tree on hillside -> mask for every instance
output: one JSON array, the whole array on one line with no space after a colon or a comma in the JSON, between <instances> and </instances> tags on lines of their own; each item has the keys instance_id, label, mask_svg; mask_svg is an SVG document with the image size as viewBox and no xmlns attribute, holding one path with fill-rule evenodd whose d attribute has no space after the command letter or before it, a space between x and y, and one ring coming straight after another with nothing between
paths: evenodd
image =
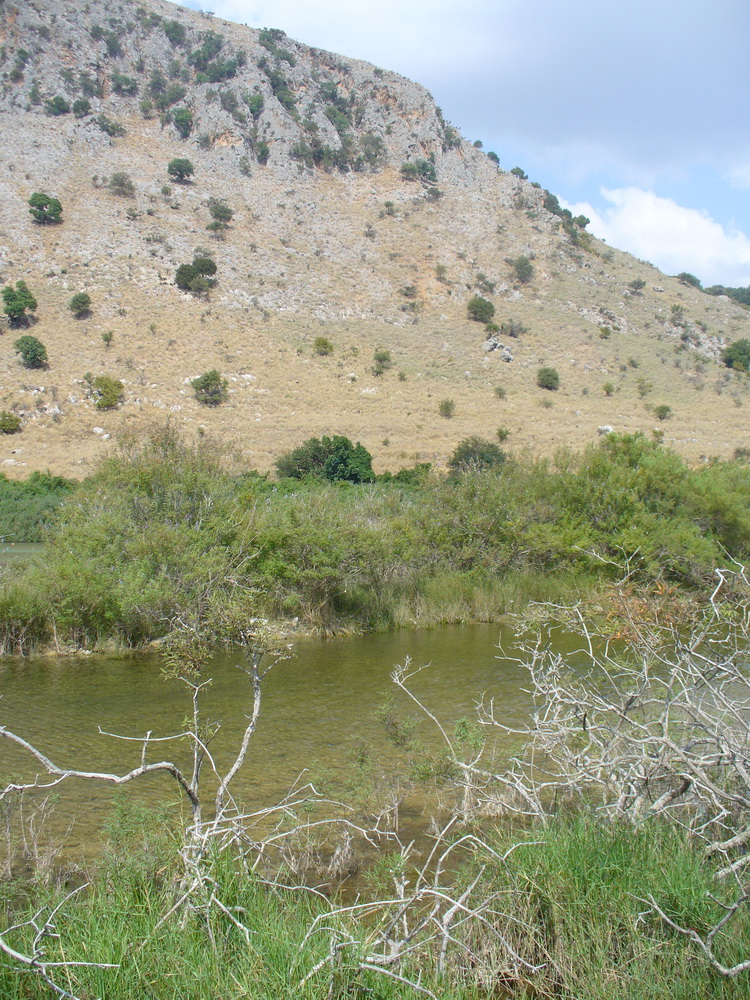
<instances>
[{"instance_id":1,"label":"tree on hillside","mask_svg":"<svg viewBox=\"0 0 750 1000\"><path fill-rule=\"evenodd\" d=\"M347 481L357 483L374 481L371 454L358 442L355 446L348 437L340 436L329 437L325 436L321 439L311 438L295 449L280 458L275 465L280 476L299 479L310 476L326 479L332 481Z\"/></svg>"},{"instance_id":2,"label":"tree on hillside","mask_svg":"<svg viewBox=\"0 0 750 1000\"><path fill-rule=\"evenodd\" d=\"M183 182L190 178L194 173L194 167L190 160L186 158L175 158L169 162L167 169L167 173L172 177L179 182Z\"/></svg>"},{"instance_id":3,"label":"tree on hillside","mask_svg":"<svg viewBox=\"0 0 750 1000\"><path fill-rule=\"evenodd\" d=\"M456 473L474 470L481 470L500 466L505 462L506 456L500 447L493 442L481 438L477 436L472 436L459 442L449 460L448 465L452 472Z\"/></svg>"},{"instance_id":4,"label":"tree on hillside","mask_svg":"<svg viewBox=\"0 0 750 1000\"><path fill-rule=\"evenodd\" d=\"M218 370L213 369L190 381L197 401L205 406L218 406L226 400L228 392L228 380L222 377Z\"/></svg>"},{"instance_id":5,"label":"tree on hillside","mask_svg":"<svg viewBox=\"0 0 750 1000\"><path fill-rule=\"evenodd\" d=\"M89 294L85 292L81 292L74 295L69 302L69 308L76 318L81 318L85 316L90 312L91 298Z\"/></svg>"},{"instance_id":6,"label":"tree on hillside","mask_svg":"<svg viewBox=\"0 0 750 1000\"><path fill-rule=\"evenodd\" d=\"M23 335L14 342L15 351L20 354L23 365L28 368L35 369L44 367L48 362L46 349L42 342L37 338L31 335Z\"/></svg>"},{"instance_id":7,"label":"tree on hillside","mask_svg":"<svg viewBox=\"0 0 750 1000\"><path fill-rule=\"evenodd\" d=\"M21 280L16 283L15 289L11 286L7 286L1 291L4 304L4 312L9 318L11 325L21 325L27 320L26 311L33 312L37 309L37 301L29 290L25 282Z\"/></svg>"},{"instance_id":8,"label":"tree on hillside","mask_svg":"<svg viewBox=\"0 0 750 1000\"><path fill-rule=\"evenodd\" d=\"M35 192L28 200L30 213L37 224L51 224L60 222L63 209L59 200L42 192Z\"/></svg>"},{"instance_id":9,"label":"tree on hillside","mask_svg":"<svg viewBox=\"0 0 750 1000\"><path fill-rule=\"evenodd\" d=\"M216 281L213 277L217 270L217 264L209 257L196 254L191 264L183 264L178 267L175 274L175 282L179 288L199 295L203 294L215 285Z\"/></svg>"},{"instance_id":10,"label":"tree on hillside","mask_svg":"<svg viewBox=\"0 0 750 1000\"><path fill-rule=\"evenodd\" d=\"M726 366L739 371L750 371L750 341L746 337L736 341L725 348L722 354L722 360Z\"/></svg>"},{"instance_id":11,"label":"tree on hillside","mask_svg":"<svg viewBox=\"0 0 750 1000\"><path fill-rule=\"evenodd\" d=\"M495 306L489 301L481 296L475 295L468 301L467 308L469 318L478 322L487 323L491 321L495 313Z\"/></svg>"},{"instance_id":12,"label":"tree on hillside","mask_svg":"<svg viewBox=\"0 0 750 1000\"><path fill-rule=\"evenodd\" d=\"M556 391L559 387L560 382L560 378L556 369L549 367L543 367L538 370L537 377L537 385L541 388L552 391Z\"/></svg>"}]
</instances>

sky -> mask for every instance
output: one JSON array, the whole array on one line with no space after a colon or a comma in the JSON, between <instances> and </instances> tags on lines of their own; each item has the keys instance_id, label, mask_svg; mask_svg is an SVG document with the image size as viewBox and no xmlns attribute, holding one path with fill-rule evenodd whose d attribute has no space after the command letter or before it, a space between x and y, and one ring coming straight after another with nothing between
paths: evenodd
<instances>
[{"instance_id":1,"label":"sky","mask_svg":"<svg viewBox=\"0 0 750 1000\"><path fill-rule=\"evenodd\" d=\"M590 232L673 275L687 270L706 285L750 286L750 130L747 126L747 100L750 93L750 3L746 0L383 0L365 5L354 0L183 0L182 6L213 11L217 16L254 27L279 27L295 40L393 70L426 86L445 115L470 141L482 140L484 150L496 152L504 169L521 166L530 178L556 194L563 205L590 217Z\"/></svg>"}]
</instances>

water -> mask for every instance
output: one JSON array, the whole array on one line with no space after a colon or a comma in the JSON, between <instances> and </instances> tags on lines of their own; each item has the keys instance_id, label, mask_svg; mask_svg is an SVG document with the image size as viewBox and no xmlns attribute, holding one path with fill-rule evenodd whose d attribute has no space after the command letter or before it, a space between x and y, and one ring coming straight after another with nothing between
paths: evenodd
<instances>
[{"instance_id":1,"label":"water","mask_svg":"<svg viewBox=\"0 0 750 1000\"><path fill-rule=\"evenodd\" d=\"M325 641L299 641L294 659L277 664L264 681L260 722L245 764L232 789L250 807L275 804L302 773L314 777L324 770L333 789L345 783L352 772L352 750L360 740L371 744L378 762L392 762L396 751L388 741L377 711L391 697L399 716L420 714L390 679L391 670L409 656L413 667L431 664L414 678L410 688L449 729L461 716L472 717L477 700L486 692L509 725L524 725L530 709L526 672L516 662L498 656L499 626L477 625L418 632L396 632ZM181 732L192 707L188 691L177 682L162 680L157 655L9 661L0 663L0 723L32 743L61 767L123 773L140 764L141 746L99 734L99 730L131 737L143 737L149 729L155 738ZM210 748L221 771L231 764L251 709L251 682L237 667L242 655L216 655L206 674L214 679L203 700L203 716L222 725ZM113 789L72 778L59 787L58 823L75 822L67 839L70 850L91 851L111 810ZM159 774L136 780L127 790L150 804L178 801L176 785L167 774ZM10 776L32 777L37 769L26 754L4 740L0 742L0 788ZM190 749L185 741L174 744L154 744L149 751L149 761L171 759L188 769ZM429 721L420 725L420 736L435 747L441 738Z\"/></svg>"}]
</instances>

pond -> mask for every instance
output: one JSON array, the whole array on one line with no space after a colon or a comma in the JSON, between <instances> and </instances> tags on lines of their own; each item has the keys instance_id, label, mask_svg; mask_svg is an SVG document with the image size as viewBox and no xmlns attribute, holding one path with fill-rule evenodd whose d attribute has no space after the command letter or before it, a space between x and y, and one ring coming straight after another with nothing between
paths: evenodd
<instances>
[{"instance_id":1,"label":"pond","mask_svg":"<svg viewBox=\"0 0 750 1000\"><path fill-rule=\"evenodd\" d=\"M302 773L316 778L323 774L334 791L353 774L353 749L364 740L383 767L396 760L378 711L390 697L399 716L419 716L417 708L391 682L390 672L408 656L414 668L430 664L413 679L412 690L450 728L460 717L472 717L479 698L486 692L509 725L524 725L531 707L526 670L515 661L499 655L498 642L512 642L512 633L493 624L350 637L327 641L308 639L296 643L294 657L275 666L264 681L260 722L243 769L232 788L247 807L269 806L279 801ZM145 656L7 661L0 663L0 723L35 745L61 767L123 773L140 763L141 744L123 742L101 734L101 730L130 737L163 737L182 731L191 706L188 690L178 682L163 680L158 656ZM240 652L215 656L206 674L213 679L203 701L203 716L222 725L210 748L221 770L230 766L251 708L250 681L237 666L243 659ZM66 841L71 851L91 852L110 813L114 790L91 782L71 780L60 786L56 825L74 823ZM174 783L166 774L151 775L128 786L128 792L152 804L178 801ZM25 754L7 741L0 741L0 788L11 775L33 776L36 769ZM190 747L184 742L151 745L149 761L171 759L187 768ZM436 747L440 737L427 720L420 725L420 737Z\"/></svg>"}]
</instances>

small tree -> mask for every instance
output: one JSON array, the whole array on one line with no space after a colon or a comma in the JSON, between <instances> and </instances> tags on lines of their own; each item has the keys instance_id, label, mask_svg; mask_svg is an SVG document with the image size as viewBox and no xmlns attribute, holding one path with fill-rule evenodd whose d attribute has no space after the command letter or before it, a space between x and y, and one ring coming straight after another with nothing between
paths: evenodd
<instances>
[{"instance_id":1,"label":"small tree","mask_svg":"<svg viewBox=\"0 0 750 1000\"><path fill-rule=\"evenodd\" d=\"M517 166L510 170L510 173L520 179L524 180L528 179L528 176L524 170Z\"/></svg>"},{"instance_id":2,"label":"small tree","mask_svg":"<svg viewBox=\"0 0 750 1000\"><path fill-rule=\"evenodd\" d=\"M27 368L34 369L45 367L48 363L48 359L46 349L43 343L37 337L30 335L23 335L14 342L15 351L21 355L22 364Z\"/></svg>"},{"instance_id":3,"label":"small tree","mask_svg":"<svg viewBox=\"0 0 750 1000\"><path fill-rule=\"evenodd\" d=\"M69 302L69 308L76 318L81 318L89 314L91 303L91 298L89 294L85 292L81 292L74 295Z\"/></svg>"},{"instance_id":4,"label":"small tree","mask_svg":"<svg viewBox=\"0 0 750 1000\"><path fill-rule=\"evenodd\" d=\"M60 222L63 209L59 200L44 193L40 192L36 192L29 198L28 203L30 207L30 213L35 222L39 224L52 224Z\"/></svg>"},{"instance_id":5,"label":"small tree","mask_svg":"<svg viewBox=\"0 0 750 1000\"><path fill-rule=\"evenodd\" d=\"M189 179L194 173L194 167L190 160L186 158L175 158L170 161L167 167L167 173L178 182L182 183Z\"/></svg>"},{"instance_id":6,"label":"small tree","mask_svg":"<svg viewBox=\"0 0 750 1000\"><path fill-rule=\"evenodd\" d=\"M654 407L653 412L659 421L663 421L669 419L672 415L672 411L671 407L665 404L662 404Z\"/></svg>"},{"instance_id":7,"label":"small tree","mask_svg":"<svg viewBox=\"0 0 750 1000\"><path fill-rule=\"evenodd\" d=\"M192 380L191 384L197 401L205 406L218 406L226 400L228 393L228 380L222 377L218 370L213 369Z\"/></svg>"},{"instance_id":8,"label":"small tree","mask_svg":"<svg viewBox=\"0 0 750 1000\"><path fill-rule=\"evenodd\" d=\"M449 419L453 417L455 413L455 403L453 399L447 398L440 401L438 405L438 411L440 416L444 418Z\"/></svg>"},{"instance_id":9,"label":"small tree","mask_svg":"<svg viewBox=\"0 0 750 1000\"><path fill-rule=\"evenodd\" d=\"M176 269L175 282L179 288L199 295L204 293L214 286L216 280L212 277L216 272L217 266L211 258L197 254L191 264L183 264Z\"/></svg>"},{"instance_id":10,"label":"small tree","mask_svg":"<svg viewBox=\"0 0 750 1000\"><path fill-rule=\"evenodd\" d=\"M7 286L1 291L4 304L4 310L12 325L22 325L27 318L26 311L33 312L37 309L37 301L31 293L24 281L17 281L15 288Z\"/></svg>"},{"instance_id":11,"label":"small tree","mask_svg":"<svg viewBox=\"0 0 750 1000\"><path fill-rule=\"evenodd\" d=\"M173 110L169 116L171 121L182 138L187 139L192 130L194 122L192 113L187 107L182 107Z\"/></svg>"},{"instance_id":12,"label":"small tree","mask_svg":"<svg viewBox=\"0 0 750 1000\"><path fill-rule=\"evenodd\" d=\"M517 281L523 285L531 281L534 275L534 267L531 260L528 256L522 255L509 261L514 270Z\"/></svg>"},{"instance_id":13,"label":"small tree","mask_svg":"<svg viewBox=\"0 0 750 1000\"><path fill-rule=\"evenodd\" d=\"M124 388L123 382L117 379L102 375L93 379L92 385L97 398L95 405L98 410L105 410L114 408L122 401Z\"/></svg>"},{"instance_id":14,"label":"small tree","mask_svg":"<svg viewBox=\"0 0 750 1000\"><path fill-rule=\"evenodd\" d=\"M323 356L328 356L332 354L334 350L334 345L328 338L321 336L315 338L313 345L313 351L316 355Z\"/></svg>"},{"instance_id":15,"label":"small tree","mask_svg":"<svg viewBox=\"0 0 750 1000\"><path fill-rule=\"evenodd\" d=\"M45 113L51 116L62 116L70 113L70 105L66 99L60 95L58 95L45 102Z\"/></svg>"},{"instance_id":16,"label":"small tree","mask_svg":"<svg viewBox=\"0 0 750 1000\"><path fill-rule=\"evenodd\" d=\"M702 285L701 280L694 275L688 272L681 272L676 277L682 284L699 289L701 289Z\"/></svg>"},{"instance_id":17,"label":"small tree","mask_svg":"<svg viewBox=\"0 0 750 1000\"><path fill-rule=\"evenodd\" d=\"M392 367L392 358L389 350L383 348L379 348L374 351L374 364L371 372L376 376L380 376Z\"/></svg>"},{"instance_id":18,"label":"small tree","mask_svg":"<svg viewBox=\"0 0 750 1000\"><path fill-rule=\"evenodd\" d=\"M559 387L560 379L558 372L554 368L548 367L543 367L538 370L537 377L537 385L541 388L552 391L556 391Z\"/></svg>"},{"instance_id":19,"label":"small tree","mask_svg":"<svg viewBox=\"0 0 750 1000\"><path fill-rule=\"evenodd\" d=\"M471 298L467 304L468 317L473 320L484 323L488 323L493 319L495 312L495 307L490 301L480 296L476 295Z\"/></svg>"},{"instance_id":20,"label":"small tree","mask_svg":"<svg viewBox=\"0 0 750 1000\"><path fill-rule=\"evenodd\" d=\"M3 409L0 413L0 433L5 434L12 434L20 431L21 425L21 419L16 414Z\"/></svg>"},{"instance_id":21,"label":"small tree","mask_svg":"<svg viewBox=\"0 0 750 1000\"><path fill-rule=\"evenodd\" d=\"M121 197L135 197L135 187L128 173L124 172L116 172L111 176L108 187L111 193Z\"/></svg>"},{"instance_id":22,"label":"small tree","mask_svg":"<svg viewBox=\"0 0 750 1000\"><path fill-rule=\"evenodd\" d=\"M491 441L485 440L475 435L460 441L447 463L453 474L473 470L483 470L502 465L506 459L506 455L498 445Z\"/></svg>"},{"instance_id":23,"label":"small tree","mask_svg":"<svg viewBox=\"0 0 750 1000\"><path fill-rule=\"evenodd\" d=\"M636 295L640 295L643 289L646 285L645 279L639 278L635 278L629 283L628 287L632 294Z\"/></svg>"},{"instance_id":24,"label":"small tree","mask_svg":"<svg viewBox=\"0 0 750 1000\"><path fill-rule=\"evenodd\" d=\"M334 481L345 481L357 483L374 481L375 477L372 468L372 457L365 447L359 443L355 445L346 437L337 435L332 438L325 436L321 439L311 438L298 447L280 458L275 465L280 476L300 479L309 475Z\"/></svg>"},{"instance_id":25,"label":"small tree","mask_svg":"<svg viewBox=\"0 0 750 1000\"><path fill-rule=\"evenodd\" d=\"M750 371L750 341L746 338L742 338L727 346L722 353L722 360L725 365L738 371Z\"/></svg>"},{"instance_id":26,"label":"small tree","mask_svg":"<svg viewBox=\"0 0 750 1000\"><path fill-rule=\"evenodd\" d=\"M91 112L91 104L86 98L77 98L72 105L72 111L76 118L82 118L88 116Z\"/></svg>"}]
</instances>

